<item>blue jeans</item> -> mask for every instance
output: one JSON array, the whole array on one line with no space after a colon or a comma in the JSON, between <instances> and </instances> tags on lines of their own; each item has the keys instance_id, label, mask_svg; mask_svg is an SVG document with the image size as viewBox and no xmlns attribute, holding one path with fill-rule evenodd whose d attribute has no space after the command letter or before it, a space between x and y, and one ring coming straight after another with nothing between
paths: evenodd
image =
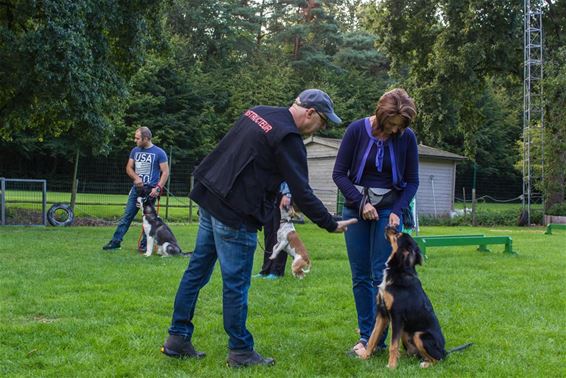
<instances>
[{"instance_id":1,"label":"blue jeans","mask_svg":"<svg viewBox=\"0 0 566 378\"><path fill-rule=\"evenodd\" d=\"M378 287L382 281L386 262L391 252L391 245L386 239L384 233L385 228L389 223L389 217L391 209L378 210L379 219L375 221L367 221L359 218L357 209L344 207L343 214L343 219L358 218L358 223L349 226L345 236L347 250L352 276L353 293L358 317L358 326L360 330L360 339L368 341L374 326L376 317L376 298ZM385 336L378 345L384 347Z\"/></svg>"},{"instance_id":2,"label":"blue jeans","mask_svg":"<svg viewBox=\"0 0 566 378\"><path fill-rule=\"evenodd\" d=\"M136 216L139 210L140 209L136 206L137 200L137 192L135 188L136 187L132 187L129 193L128 198L125 209L123 215L118 222L117 227L114 234L112 238L113 241L121 242L124 236L127 232L133 220ZM140 245L145 247L146 243L146 237L145 233L142 233L142 239Z\"/></svg>"},{"instance_id":3,"label":"blue jeans","mask_svg":"<svg viewBox=\"0 0 566 378\"><path fill-rule=\"evenodd\" d=\"M246 327L246 323L248 308L248 292L250 285L254 254L257 243L257 232L248 232L243 224L238 230L227 226L212 216L204 209L200 207L200 221L195 248L187 269L182 278L176 295L171 327L169 329L169 334L180 335L191 338L194 331L193 318L197 300L200 291L209 281L217 258L221 269L223 284L223 314L224 328L229 336L228 348L232 350L245 351L253 351L254 343L253 337Z\"/></svg>"}]
</instances>

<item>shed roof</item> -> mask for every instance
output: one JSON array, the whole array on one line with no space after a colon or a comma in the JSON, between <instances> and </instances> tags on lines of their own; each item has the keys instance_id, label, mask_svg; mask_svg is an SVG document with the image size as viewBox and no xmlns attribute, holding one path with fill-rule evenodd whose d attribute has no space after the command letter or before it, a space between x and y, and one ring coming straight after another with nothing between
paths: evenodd
<instances>
[{"instance_id":1,"label":"shed roof","mask_svg":"<svg viewBox=\"0 0 566 378\"><path fill-rule=\"evenodd\" d=\"M459 161L467 159L463 156L453 153L432 147L421 144L418 144L418 150L419 156L425 156L443 159L453 160L457 160Z\"/></svg>"},{"instance_id":2,"label":"shed roof","mask_svg":"<svg viewBox=\"0 0 566 378\"><path fill-rule=\"evenodd\" d=\"M418 150L419 156L426 157L441 159L461 161L466 159L465 157L460 155L432 147L421 144L418 144ZM338 150L342 139L327 138L315 136L311 136L303 140L305 145L313 143L319 144L333 148Z\"/></svg>"}]
</instances>

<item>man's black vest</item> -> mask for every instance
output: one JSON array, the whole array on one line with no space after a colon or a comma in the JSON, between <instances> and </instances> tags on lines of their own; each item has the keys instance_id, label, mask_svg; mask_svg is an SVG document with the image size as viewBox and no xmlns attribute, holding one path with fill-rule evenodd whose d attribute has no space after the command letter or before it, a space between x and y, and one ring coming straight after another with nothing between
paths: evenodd
<instances>
[{"instance_id":1,"label":"man's black vest","mask_svg":"<svg viewBox=\"0 0 566 378\"><path fill-rule=\"evenodd\" d=\"M209 155L205 157L194 173L195 178L229 207L243 216L256 218L263 225L271 213L278 190L283 178L278 170L274 153L277 149L281 140L291 133L300 134L288 109L277 107L259 106L246 111Z\"/></svg>"}]
</instances>

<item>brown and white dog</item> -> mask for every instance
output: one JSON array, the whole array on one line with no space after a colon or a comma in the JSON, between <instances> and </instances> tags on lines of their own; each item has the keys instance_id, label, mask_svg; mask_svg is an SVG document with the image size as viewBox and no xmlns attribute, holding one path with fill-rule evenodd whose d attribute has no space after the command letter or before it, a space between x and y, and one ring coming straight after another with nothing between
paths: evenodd
<instances>
[{"instance_id":1,"label":"brown and white dog","mask_svg":"<svg viewBox=\"0 0 566 378\"><path fill-rule=\"evenodd\" d=\"M292 270L293 276L300 279L304 278L305 274L309 272L311 267L311 261L305 246L299 237L291 220L295 213L291 205L281 209L281 221L280 226L277 232L277 242L270 257L271 260L275 259L281 251L284 251L293 257Z\"/></svg>"}]
</instances>

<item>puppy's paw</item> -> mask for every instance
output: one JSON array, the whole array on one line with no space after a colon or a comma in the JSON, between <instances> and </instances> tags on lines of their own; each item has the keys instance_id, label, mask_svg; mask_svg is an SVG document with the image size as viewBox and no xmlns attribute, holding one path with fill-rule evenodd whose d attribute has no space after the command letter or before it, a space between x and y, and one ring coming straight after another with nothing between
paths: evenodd
<instances>
[{"instance_id":1,"label":"puppy's paw","mask_svg":"<svg viewBox=\"0 0 566 378\"><path fill-rule=\"evenodd\" d=\"M292 273L295 278L300 279L304 279L305 275L303 271L301 270L297 271L293 271Z\"/></svg>"},{"instance_id":2,"label":"puppy's paw","mask_svg":"<svg viewBox=\"0 0 566 378\"><path fill-rule=\"evenodd\" d=\"M387 364L386 366L387 368L392 370L397 368L397 364Z\"/></svg>"},{"instance_id":3,"label":"puppy's paw","mask_svg":"<svg viewBox=\"0 0 566 378\"><path fill-rule=\"evenodd\" d=\"M147 252L145 253L144 254L145 257L149 257L153 254L151 252Z\"/></svg>"},{"instance_id":4,"label":"puppy's paw","mask_svg":"<svg viewBox=\"0 0 566 378\"><path fill-rule=\"evenodd\" d=\"M431 366L432 364L431 362L427 361L422 361L420 364L420 368L427 368Z\"/></svg>"}]
</instances>

